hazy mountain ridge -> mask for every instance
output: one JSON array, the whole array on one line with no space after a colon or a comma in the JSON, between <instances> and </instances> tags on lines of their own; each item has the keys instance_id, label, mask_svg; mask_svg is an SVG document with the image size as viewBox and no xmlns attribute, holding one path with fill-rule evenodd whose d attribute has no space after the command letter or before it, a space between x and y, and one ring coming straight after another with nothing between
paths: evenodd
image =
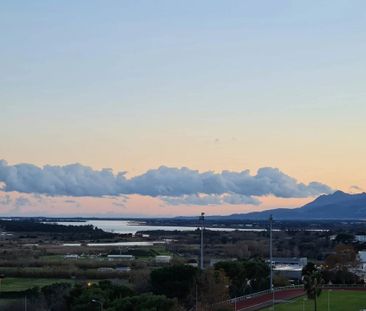
<instances>
[{"instance_id":1,"label":"hazy mountain ridge","mask_svg":"<svg viewBox=\"0 0 366 311\"><path fill-rule=\"evenodd\" d=\"M271 214L276 219L290 220L317 219L355 219L366 218L366 193L351 194L340 191L337 191L332 194L320 196L313 201L301 207L292 209L286 208L281 208L243 214L233 214L229 216L223 216L223 218L236 219L260 220L268 218Z\"/></svg>"}]
</instances>

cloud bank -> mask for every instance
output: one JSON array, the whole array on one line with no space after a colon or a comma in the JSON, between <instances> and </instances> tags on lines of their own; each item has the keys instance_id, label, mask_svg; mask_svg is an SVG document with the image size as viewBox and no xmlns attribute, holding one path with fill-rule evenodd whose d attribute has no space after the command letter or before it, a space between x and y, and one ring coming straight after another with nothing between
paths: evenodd
<instances>
[{"instance_id":1,"label":"cloud bank","mask_svg":"<svg viewBox=\"0 0 366 311\"><path fill-rule=\"evenodd\" d=\"M261 202L257 199L253 197L249 196L242 195L236 194L214 195L206 195L194 194L192 195L184 195L180 197L161 197L161 199L171 205L203 205L201 206L210 205L219 205L223 204L240 205L259 205Z\"/></svg>"},{"instance_id":2,"label":"cloud bank","mask_svg":"<svg viewBox=\"0 0 366 311\"><path fill-rule=\"evenodd\" d=\"M5 192L16 191L22 193L28 193L52 196L66 196L77 197L86 196L95 197L128 195L135 194L161 198L168 203L173 205L182 204L204 205L213 204L259 204L257 197L271 195L282 198L304 198L332 192L330 187L317 181L306 184L299 182L294 178L285 174L278 169L269 167L260 168L255 175L251 175L249 169L240 172L224 171L217 173L211 171L201 172L187 168L174 168L162 166L157 169L152 169L136 177L126 178L125 172L120 172L115 175L111 169L94 170L90 167L79 164L74 164L63 166L55 166L47 165L41 168L31 164L8 165L6 161L0 159L0 189Z\"/></svg>"}]
</instances>

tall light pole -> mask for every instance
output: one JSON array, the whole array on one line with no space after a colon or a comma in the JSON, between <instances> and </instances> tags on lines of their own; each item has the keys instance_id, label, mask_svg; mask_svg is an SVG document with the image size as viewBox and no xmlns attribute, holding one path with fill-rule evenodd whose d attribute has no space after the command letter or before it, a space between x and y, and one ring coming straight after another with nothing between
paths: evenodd
<instances>
[{"instance_id":1,"label":"tall light pole","mask_svg":"<svg viewBox=\"0 0 366 311\"><path fill-rule=\"evenodd\" d=\"M201 237L200 246L200 269L203 270L204 268L204 262L203 245L203 240L204 222L204 217L205 213L203 212L201 212L201 216L199 218L201 226L201 232L200 239Z\"/></svg>"},{"instance_id":2,"label":"tall light pole","mask_svg":"<svg viewBox=\"0 0 366 311\"><path fill-rule=\"evenodd\" d=\"M272 307L274 310L274 298L273 279L273 254L272 239L272 235L273 219L272 215L270 215L269 222L269 226L270 244L270 250L269 248L270 256L270 290L272 293Z\"/></svg>"},{"instance_id":3,"label":"tall light pole","mask_svg":"<svg viewBox=\"0 0 366 311\"><path fill-rule=\"evenodd\" d=\"M330 298L329 294L331 290L329 288L328 290L328 294L327 292L328 296L327 298L328 298L327 300L328 304L327 302L328 307L328 311L330 311Z\"/></svg>"}]
</instances>

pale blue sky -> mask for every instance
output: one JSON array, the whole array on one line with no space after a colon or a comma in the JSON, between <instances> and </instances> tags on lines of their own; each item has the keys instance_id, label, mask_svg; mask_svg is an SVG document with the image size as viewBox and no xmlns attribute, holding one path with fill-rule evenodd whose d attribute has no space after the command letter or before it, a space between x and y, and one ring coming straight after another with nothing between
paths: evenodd
<instances>
[{"instance_id":1,"label":"pale blue sky","mask_svg":"<svg viewBox=\"0 0 366 311\"><path fill-rule=\"evenodd\" d=\"M270 113L313 114L313 108L324 113L316 99L325 96L324 109L336 104L339 112L349 110L345 103L333 103L327 100L330 96L351 97L351 105L358 109L362 106L355 96L364 95L366 7L365 1L209 1L66 1L59 3L52 1L10 1L1 3L0 21L2 47L0 53L2 103L5 107L4 117L12 117L21 111L46 117L68 116L71 110L75 113L93 117L105 114L109 119L111 110L127 119L137 113L148 116L164 113L192 116L191 112L210 114L238 112L257 113L264 108ZM335 96L334 89L343 89Z\"/></svg>"}]
</instances>

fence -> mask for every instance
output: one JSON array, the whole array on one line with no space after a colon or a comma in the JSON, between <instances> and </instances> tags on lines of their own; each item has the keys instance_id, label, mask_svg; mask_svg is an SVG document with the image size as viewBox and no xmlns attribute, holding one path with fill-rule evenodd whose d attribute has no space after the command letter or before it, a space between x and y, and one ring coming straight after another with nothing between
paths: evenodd
<instances>
[{"instance_id":1,"label":"fence","mask_svg":"<svg viewBox=\"0 0 366 311\"><path fill-rule=\"evenodd\" d=\"M269 290L270 289L251 294L245 295L228 300L221 303L217 304L217 306L227 307L233 310L238 311L250 311L259 310L270 305L274 303L279 303L290 300L305 294L304 290L303 285L295 285L291 286L279 287L273 289L273 291ZM366 284L326 284L322 286L323 289L342 290L366 290Z\"/></svg>"}]
</instances>

